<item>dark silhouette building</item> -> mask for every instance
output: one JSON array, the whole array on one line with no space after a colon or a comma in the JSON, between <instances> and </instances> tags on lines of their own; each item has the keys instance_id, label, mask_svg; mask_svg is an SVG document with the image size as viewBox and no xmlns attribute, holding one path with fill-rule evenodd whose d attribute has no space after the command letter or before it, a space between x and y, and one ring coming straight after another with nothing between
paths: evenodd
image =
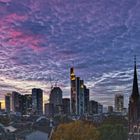
<instances>
[{"instance_id":1,"label":"dark silhouette building","mask_svg":"<svg viewBox=\"0 0 140 140\"><path fill-rule=\"evenodd\" d=\"M73 67L70 69L70 73L71 87L71 114L75 114L74 115L76 114L76 109L77 111L76 107L77 109L76 104L77 100L76 87L76 77L74 72L74 68Z\"/></svg>"},{"instance_id":2,"label":"dark silhouette building","mask_svg":"<svg viewBox=\"0 0 140 140\"><path fill-rule=\"evenodd\" d=\"M41 89L35 88L33 89L32 90L32 110L34 114L38 115L42 115L43 113L43 90Z\"/></svg>"},{"instance_id":3,"label":"dark silhouette building","mask_svg":"<svg viewBox=\"0 0 140 140\"><path fill-rule=\"evenodd\" d=\"M20 104L21 114L23 115L27 115L31 114L32 106L32 96L29 94L24 94L26 95L21 95L20 100Z\"/></svg>"},{"instance_id":4,"label":"dark silhouette building","mask_svg":"<svg viewBox=\"0 0 140 140\"><path fill-rule=\"evenodd\" d=\"M85 104L84 111L87 115L89 111L89 90L84 84L84 106Z\"/></svg>"},{"instance_id":5,"label":"dark silhouette building","mask_svg":"<svg viewBox=\"0 0 140 140\"><path fill-rule=\"evenodd\" d=\"M113 106L108 106L108 113L111 113L109 114L113 113Z\"/></svg>"},{"instance_id":6,"label":"dark silhouette building","mask_svg":"<svg viewBox=\"0 0 140 140\"><path fill-rule=\"evenodd\" d=\"M98 104L98 114L102 114L103 112L103 105L99 103Z\"/></svg>"},{"instance_id":7,"label":"dark silhouette building","mask_svg":"<svg viewBox=\"0 0 140 140\"><path fill-rule=\"evenodd\" d=\"M10 113L11 109L11 94L9 93L8 92L5 96L5 111L8 113Z\"/></svg>"},{"instance_id":8,"label":"dark silhouette building","mask_svg":"<svg viewBox=\"0 0 140 140\"><path fill-rule=\"evenodd\" d=\"M84 84L84 81L79 78L81 77L76 77L76 75L74 74L74 70L73 66L70 70L70 74L71 86L71 106L70 104L71 110L71 114L74 115L80 115L80 116L84 115L88 113L89 103L89 88L88 90Z\"/></svg>"},{"instance_id":9,"label":"dark silhouette building","mask_svg":"<svg viewBox=\"0 0 140 140\"><path fill-rule=\"evenodd\" d=\"M63 109L63 113L66 115L70 115L70 99L68 98L64 98L62 99Z\"/></svg>"},{"instance_id":10,"label":"dark silhouette building","mask_svg":"<svg viewBox=\"0 0 140 140\"><path fill-rule=\"evenodd\" d=\"M48 117L53 117L54 115L54 105L50 103L46 103L45 106L45 115Z\"/></svg>"},{"instance_id":11,"label":"dark silhouette building","mask_svg":"<svg viewBox=\"0 0 140 140\"><path fill-rule=\"evenodd\" d=\"M97 102L93 100L89 101L89 114L91 115L98 114L98 102Z\"/></svg>"},{"instance_id":12,"label":"dark silhouette building","mask_svg":"<svg viewBox=\"0 0 140 140\"><path fill-rule=\"evenodd\" d=\"M140 100L139 91L138 84L137 73L136 58L135 59L134 72L133 85L132 89L132 93L130 97L129 104L129 140L140 140Z\"/></svg>"},{"instance_id":13,"label":"dark silhouette building","mask_svg":"<svg viewBox=\"0 0 140 140\"><path fill-rule=\"evenodd\" d=\"M121 94L116 94L115 97L115 112L123 112L124 104L124 96Z\"/></svg>"},{"instance_id":14,"label":"dark silhouette building","mask_svg":"<svg viewBox=\"0 0 140 140\"><path fill-rule=\"evenodd\" d=\"M21 112L21 105L20 107L21 104L21 100L20 102L21 98L21 94L15 91L13 91L12 94L11 98L12 104L12 111L15 112Z\"/></svg>"},{"instance_id":15,"label":"dark silhouette building","mask_svg":"<svg viewBox=\"0 0 140 140\"><path fill-rule=\"evenodd\" d=\"M61 91L60 87L56 87L52 88L50 95L50 104L53 104L54 108L54 114L61 114L62 112L62 89Z\"/></svg>"}]
</instances>

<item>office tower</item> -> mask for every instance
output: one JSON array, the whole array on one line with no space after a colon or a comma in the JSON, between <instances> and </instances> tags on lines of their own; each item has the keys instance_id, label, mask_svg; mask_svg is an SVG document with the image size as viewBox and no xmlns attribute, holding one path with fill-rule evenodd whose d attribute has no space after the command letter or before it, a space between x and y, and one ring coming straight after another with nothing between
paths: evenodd
<instances>
[{"instance_id":1,"label":"office tower","mask_svg":"<svg viewBox=\"0 0 140 140\"><path fill-rule=\"evenodd\" d=\"M88 114L89 108L89 90L84 84L84 106L85 104L84 108L85 110L83 111L87 114Z\"/></svg>"},{"instance_id":2,"label":"office tower","mask_svg":"<svg viewBox=\"0 0 140 140\"><path fill-rule=\"evenodd\" d=\"M91 115L98 114L98 102L97 102L93 100L89 101L89 114Z\"/></svg>"},{"instance_id":3,"label":"office tower","mask_svg":"<svg viewBox=\"0 0 140 140\"><path fill-rule=\"evenodd\" d=\"M13 91L11 96L12 104L12 111L15 112L20 112L21 110L21 109L20 106L21 108L20 104L20 100L21 94L17 92Z\"/></svg>"},{"instance_id":4,"label":"office tower","mask_svg":"<svg viewBox=\"0 0 140 140\"><path fill-rule=\"evenodd\" d=\"M116 94L115 97L115 111L118 112L123 112L124 104L124 96L120 94Z\"/></svg>"},{"instance_id":5,"label":"office tower","mask_svg":"<svg viewBox=\"0 0 140 140\"><path fill-rule=\"evenodd\" d=\"M140 128L139 130L140 126L140 101L139 90L138 85L137 72L136 59L135 57L134 73L133 84L132 93L129 100L129 134L128 139L131 140L139 140L140 138L140 130L139 132Z\"/></svg>"},{"instance_id":6,"label":"office tower","mask_svg":"<svg viewBox=\"0 0 140 140\"><path fill-rule=\"evenodd\" d=\"M11 109L11 94L9 93L8 92L5 96L5 111L8 113L10 113Z\"/></svg>"},{"instance_id":7,"label":"office tower","mask_svg":"<svg viewBox=\"0 0 140 140\"><path fill-rule=\"evenodd\" d=\"M70 69L70 73L71 87L71 114L75 115L77 111L77 110L76 107L77 109L76 104L77 99L76 90L76 77L74 73L74 68L72 68Z\"/></svg>"},{"instance_id":8,"label":"office tower","mask_svg":"<svg viewBox=\"0 0 140 140\"><path fill-rule=\"evenodd\" d=\"M62 91L59 87L55 87L51 90L50 97L50 104L53 104L54 108L54 113L57 114L61 114L62 112Z\"/></svg>"},{"instance_id":9,"label":"office tower","mask_svg":"<svg viewBox=\"0 0 140 140\"><path fill-rule=\"evenodd\" d=\"M108 106L108 113L113 113L113 106Z\"/></svg>"},{"instance_id":10,"label":"office tower","mask_svg":"<svg viewBox=\"0 0 140 140\"><path fill-rule=\"evenodd\" d=\"M21 95L20 98L20 111L22 115L26 115L26 97L23 95Z\"/></svg>"},{"instance_id":11,"label":"office tower","mask_svg":"<svg viewBox=\"0 0 140 140\"><path fill-rule=\"evenodd\" d=\"M25 94L24 97L25 95L26 103L26 114L31 114L32 108L32 95L30 94Z\"/></svg>"},{"instance_id":12,"label":"office tower","mask_svg":"<svg viewBox=\"0 0 140 140\"><path fill-rule=\"evenodd\" d=\"M84 81L79 79L81 78L80 77L76 77L76 96L77 94L76 103L77 107L76 108L76 114L79 115L83 115L84 113Z\"/></svg>"},{"instance_id":13,"label":"office tower","mask_svg":"<svg viewBox=\"0 0 140 140\"><path fill-rule=\"evenodd\" d=\"M102 114L103 112L103 105L99 103L98 104L98 114Z\"/></svg>"},{"instance_id":14,"label":"office tower","mask_svg":"<svg viewBox=\"0 0 140 140\"><path fill-rule=\"evenodd\" d=\"M68 98L63 98L62 101L63 109L63 113L67 115L70 115L70 99Z\"/></svg>"},{"instance_id":15,"label":"office tower","mask_svg":"<svg viewBox=\"0 0 140 140\"><path fill-rule=\"evenodd\" d=\"M32 110L34 114L38 115L42 115L43 113L43 90L41 89L35 88L33 89L32 90Z\"/></svg>"},{"instance_id":16,"label":"office tower","mask_svg":"<svg viewBox=\"0 0 140 140\"><path fill-rule=\"evenodd\" d=\"M45 115L48 117L53 117L54 115L54 105L50 103L46 103L44 107L45 107L44 111L45 109Z\"/></svg>"},{"instance_id":17,"label":"office tower","mask_svg":"<svg viewBox=\"0 0 140 140\"><path fill-rule=\"evenodd\" d=\"M80 115L80 116L84 115L88 113L89 97L89 88L88 90L84 84L84 81L79 78L81 77L76 77L76 75L74 73L74 68L71 68L70 71L71 88L71 113L73 115Z\"/></svg>"},{"instance_id":18,"label":"office tower","mask_svg":"<svg viewBox=\"0 0 140 140\"><path fill-rule=\"evenodd\" d=\"M20 100L20 110L22 111L20 111L22 115L27 115L31 114L32 106L32 96L29 94L25 94L27 95L21 95Z\"/></svg>"}]
</instances>

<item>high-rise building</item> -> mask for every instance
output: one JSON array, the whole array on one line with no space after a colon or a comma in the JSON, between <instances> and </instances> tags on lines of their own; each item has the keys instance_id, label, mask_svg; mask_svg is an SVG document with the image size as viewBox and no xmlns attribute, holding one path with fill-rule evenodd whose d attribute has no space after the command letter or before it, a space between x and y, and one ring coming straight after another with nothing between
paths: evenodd
<instances>
[{"instance_id":1,"label":"high-rise building","mask_svg":"<svg viewBox=\"0 0 140 140\"><path fill-rule=\"evenodd\" d=\"M62 99L63 109L63 113L67 115L70 115L70 99L68 98L64 98Z\"/></svg>"},{"instance_id":2,"label":"high-rise building","mask_svg":"<svg viewBox=\"0 0 140 140\"><path fill-rule=\"evenodd\" d=\"M113 106L108 106L108 113L113 113Z\"/></svg>"},{"instance_id":3,"label":"high-rise building","mask_svg":"<svg viewBox=\"0 0 140 140\"><path fill-rule=\"evenodd\" d=\"M75 114L74 115L77 113L77 109L75 108L77 108L76 104L78 103L76 103L77 99L76 88L76 77L74 73L74 68L72 68L70 69L70 73L71 87L71 114Z\"/></svg>"},{"instance_id":4,"label":"high-rise building","mask_svg":"<svg viewBox=\"0 0 140 140\"><path fill-rule=\"evenodd\" d=\"M76 75L74 73L74 68L71 68L70 71L71 88L71 114L76 115L81 115L79 116L86 114L87 114L88 110L89 100L89 88L88 90L84 84L84 81L79 78L81 77L76 77Z\"/></svg>"},{"instance_id":5,"label":"high-rise building","mask_svg":"<svg viewBox=\"0 0 140 140\"><path fill-rule=\"evenodd\" d=\"M84 84L84 105L85 105L84 109L85 109L84 111L87 115L89 111L89 90Z\"/></svg>"},{"instance_id":6,"label":"high-rise building","mask_svg":"<svg viewBox=\"0 0 140 140\"><path fill-rule=\"evenodd\" d=\"M77 107L76 108L76 114L79 115L83 115L84 113L84 81L79 79L81 78L80 77L76 77L76 96L77 94L76 103Z\"/></svg>"},{"instance_id":7,"label":"high-rise building","mask_svg":"<svg viewBox=\"0 0 140 140\"><path fill-rule=\"evenodd\" d=\"M26 103L26 114L31 114L32 108L32 95L30 94L25 94L24 97L25 95Z\"/></svg>"},{"instance_id":8,"label":"high-rise building","mask_svg":"<svg viewBox=\"0 0 140 140\"><path fill-rule=\"evenodd\" d=\"M120 94L116 94L115 97L115 111L118 112L123 112L124 104L124 96Z\"/></svg>"},{"instance_id":9,"label":"high-rise building","mask_svg":"<svg viewBox=\"0 0 140 140\"><path fill-rule=\"evenodd\" d=\"M99 103L98 104L98 114L102 114L103 112L103 105Z\"/></svg>"},{"instance_id":10,"label":"high-rise building","mask_svg":"<svg viewBox=\"0 0 140 140\"><path fill-rule=\"evenodd\" d=\"M91 115L98 114L98 102L97 102L93 100L89 101L89 114Z\"/></svg>"},{"instance_id":11,"label":"high-rise building","mask_svg":"<svg viewBox=\"0 0 140 140\"><path fill-rule=\"evenodd\" d=\"M26 115L31 114L32 106L32 98L31 94L24 94L26 95L21 95L20 99L20 103L21 113L22 115Z\"/></svg>"},{"instance_id":12,"label":"high-rise building","mask_svg":"<svg viewBox=\"0 0 140 140\"><path fill-rule=\"evenodd\" d=\"M38 115L42 115L43 113L43 90L38 88L34 88L33 90L32 88L32 110L34 114Z\"/></svg>"},{"instance_id":13,"label":"high-rise building","mask_svg":"<svg viewBox=\"0 0 140 140\"><path fill-rule=\"evenodd\" d=\"M15 112L20 112L21 110L20 101L21 97L20 99L21 95L21 94L17 92L13 91L11 96L12 106L12 111Z\"/></svg>"},{"instance_id":14,"label":"high-rise building","mask_svg":"<svg viewBox=\"0 0 140 140\"><path fill-rule=\"evenodd\" d=\"M50 103L46 103L45 106L45 115L48 117L53 117L54 115L54 105Z\"/></svg>"},{"instance_id":15,"label":"high-rise building","mask_svg":"<svg viewBox=\"0 0 140 140\"><path fill-rule=\"evenodd\" d=\"M5 111L8 113L10 113L11 109L11 94L9 93L8 92L5 96Z\"/></svg>"},{"instance_id":16,"label":"high-rise building","mask_svg":"<svg viewBox=\"0 0 140 140\"><path fill-rule=\"evenodd\" d=\"M61 91L60 87L55 87L51 90L50 97L50 104L53 104L54 108L54 113L57 114L61 114L62 112L62 89Z\"/></svg>"},{"instance_id":17,"label":"high-rise building","mask_svg":"<svg viewBox=\"0 0 140 140\"><path fill-rule=\"evenodd\" d=\"M140 128L140 98L138 85L137 72L136 59L135 57L134 73L133 84L132 93L129 100L129 134L128 138L129 136L128 140L139 140L140 138L140 130L139 132Z\"/></svg>"}]
</instances>

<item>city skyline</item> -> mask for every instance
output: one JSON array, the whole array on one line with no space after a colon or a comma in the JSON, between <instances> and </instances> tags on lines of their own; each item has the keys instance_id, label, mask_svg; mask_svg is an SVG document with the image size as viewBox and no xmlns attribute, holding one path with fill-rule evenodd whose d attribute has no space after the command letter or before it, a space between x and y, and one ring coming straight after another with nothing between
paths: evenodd
<instances>
[{"instance_id":1,"label":"city skyline","mask_svg":"<svg viewBox=\"0 0 140 140\"><path fill-rule=\"evenodd\" d=\"M118 93L124 94L125 100L125 106L128 105L128 100L129 96L132 92L133 66L134 65L133 58L135 54L137 55L138 79L140 79L140 71L139 66L140 62L139 37L140 32L139 25L139 10L140 2L135 0L132 2L131 0L123 1L124 0L113 1L107 0L106 2L102 0L100 1L95 0L94 2L89 1L69 1L63 2L56 0L42 0L38 1L26 0L21 1L17 0L0 0L0 14L1 18L0 25L0 88L1 90L0 99L3 99L5 94L9 92L16 91L23 93L31 93L31 88L39 88L43 89L47 101L51 87L50 80L51 78L54 85L57 80L59 85L62 88L64 97L70 97L70 78L69 70L71 66L75 67L76 74L82 78L89 89L91 98L98 101L104 105L114 105L114 96Z\"/></svg>"}]
</instances>

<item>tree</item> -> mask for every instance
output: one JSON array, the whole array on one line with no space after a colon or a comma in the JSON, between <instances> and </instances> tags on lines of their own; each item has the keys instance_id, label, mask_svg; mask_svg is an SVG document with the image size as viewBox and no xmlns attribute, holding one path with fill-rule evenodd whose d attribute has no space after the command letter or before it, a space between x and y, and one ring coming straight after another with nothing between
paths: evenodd
<instances>
[{"instance_id":1,"label":"tree","mask_svg":"<svg viewBox=\"0 0 140 140\"><path fill-rule=\"evenodd\" d=\"M127 131L125 127L124 129L124 126L119 124L113 125L109 124L105 124L99 127L101 128L98 129L100 133L100 140L127 140Z\"/></svg>"},{"instance_id":2,"label":"tree","mask_svg":"<svg viewBox=\"0 0 140 140\"><path fill-rule=\"evenodd\" d=\"M99 133L97 129L92 125L81 121L73 121L75 122L71 122L66 124L60 124L57 128L52 137L52 140L99 140Z\"/></svg>"}]
</instances>

